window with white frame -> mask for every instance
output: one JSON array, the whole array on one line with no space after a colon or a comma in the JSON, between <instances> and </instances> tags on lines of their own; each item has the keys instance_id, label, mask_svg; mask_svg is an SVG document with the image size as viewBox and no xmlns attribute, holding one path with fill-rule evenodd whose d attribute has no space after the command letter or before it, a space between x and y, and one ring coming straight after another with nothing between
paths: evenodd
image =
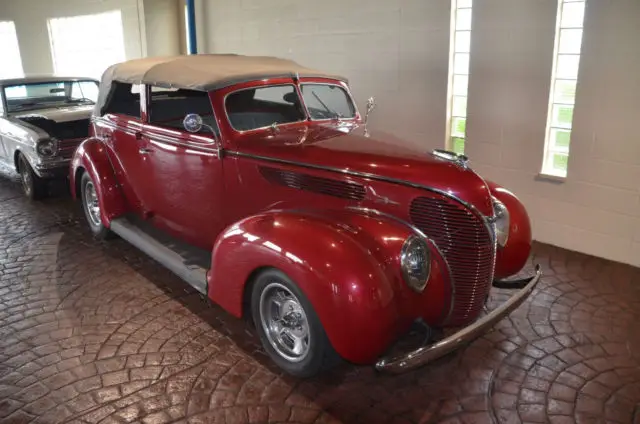
<instances>
[{"instance_id":1,"label":"window with white frame","mask_svg":"<svg viewBox=\"0 0 640 424\"><path fill-rule=\"evenodd\" d=\"M51 48L55 72L59 75L84 76L99 78L108 66L125 60L125 50L121 10L116 10L97 14L58 18L53 18L48 20Z\"/></svg>"},{"instance_id":2,"label":"window with white frame","mask_svg":"<svg viewBox=\"0 0 640 424\"><path fill-rule=\"evenodd\" d=\"M10 21L0 21L0 46L2 46L0 53L0 79L5 78L18 77L23 76L23 70L21 57L14 22Z\"/></svg>"},{"instance_id":3,"label":"window with white frame","mask_svg":"<svg viewBox=\"0 0 640 424\"><path fill-rule=\"evenodd\" d=\"M543 174L566 177L572 125L581 49L585 6L585 0L559 0L553 65L545 147L542 169Z\"/></svg>"},{"instance_id":4,"label":"window with white frame","mask_svg":"<svg viewBox=\"0 0 640 424\"><path fill-rule=\"evenodd\" d=\"M450 71L450 89L448 102L447 143L448 148L458 153L463 153L464 149L466 133L466 118L470 49L472 10L472 0L452 0L452 12L453 18L451 40L451 62L449 67Z\"/></svg>"}]
</instances>

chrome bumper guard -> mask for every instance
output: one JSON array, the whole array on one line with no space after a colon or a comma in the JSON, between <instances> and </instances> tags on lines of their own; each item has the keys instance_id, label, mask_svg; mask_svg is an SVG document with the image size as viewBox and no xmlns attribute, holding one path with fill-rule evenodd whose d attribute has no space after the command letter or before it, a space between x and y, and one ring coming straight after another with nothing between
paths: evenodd
<instances>
[{"instance_id":1,"label":"chrome bumper guard","mask_svg":"<svg viewBox=\"0 0 640 424\"><path fill-rule=\"evenodd\" d=\"M417 368L435 360L469 343L479 337L519 306L526 300L540 280L541 274L540 266L536 264L534 276L522 280L512 281L494 281L494 287L521 289L507 301L491 312L470 325L435 343L398 356L381 358L375 365L376 370L397 374Z\"/></svg>"}]
</instances>

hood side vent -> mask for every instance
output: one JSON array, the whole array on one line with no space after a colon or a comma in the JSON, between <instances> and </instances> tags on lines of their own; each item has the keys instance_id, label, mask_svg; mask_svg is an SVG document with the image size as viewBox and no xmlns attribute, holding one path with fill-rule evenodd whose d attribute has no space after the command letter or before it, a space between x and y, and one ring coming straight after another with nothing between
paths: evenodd
<instances>
[{"instance_id":1,"label":"hood side vent","mask_svg":"<svg viewBox=\"0 0 640 424\"><path fill-rule=\"evenodd\" d=\"M364 199L366 193L365 188L361 185L356 183L336 180L328 178L314 176L303 173L278 169L270 167L264 167L260 166L259 170L262 176L271 183L292 188L331 196L343 199L360 201Z\"/></svg>"}]
</instances>

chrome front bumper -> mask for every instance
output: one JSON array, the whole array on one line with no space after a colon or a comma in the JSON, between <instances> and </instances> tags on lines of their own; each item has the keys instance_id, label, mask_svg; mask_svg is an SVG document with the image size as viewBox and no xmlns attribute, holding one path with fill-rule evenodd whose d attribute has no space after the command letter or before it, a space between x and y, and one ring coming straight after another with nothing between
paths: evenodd
<instances>
[{"instance_id":1,"label":"chrome front bumper","mask_svg":"<svg viewBox=\"0 0 640 424\"><path fill-rule=\"evenodd\" d=\"M50 178L68 175L71 159L56 159L58 158L44 161L34 164L33 168L37 175L43 178Z\"/></svg>"},{"instance_id":2,"label":"chrome front bumper","mask_svg":"<svg viewBox=\"0 0 640 424\"><path fill-rule=\"evenodd\" d=\"M422 366L439 358L455 350L479 337L510 313L526 300L540 280L541 274L540 266L536 264L534 276L525 281L524 288L522 282L513 283L514 288L521 288L516 294L500 306L472 324L435 343L398 356L381 358L375 365L377 370L397 374ZM500 282L499 287L509 288L509 282Z\"/></svg>"}]
</instances>

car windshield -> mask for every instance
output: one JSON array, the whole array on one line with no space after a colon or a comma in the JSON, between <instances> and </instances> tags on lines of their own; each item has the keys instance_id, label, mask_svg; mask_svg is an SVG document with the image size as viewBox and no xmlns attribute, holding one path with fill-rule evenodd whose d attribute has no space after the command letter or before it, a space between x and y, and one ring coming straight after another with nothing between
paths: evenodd
<instances>
[{"instance_id":1,"label":"car windshield","mask_svg":"<svg viewBox=\"0 0 640 424\"><path fill-rule=\"evenodd\" d=\"M350 97L344 89L338 85L315 83L301 85L303 99L312 120L335 119L347 119L355 117L355 108Z\"/></svg>"},{"instance_id":2,"label":"car windshield","mask_svg":"<svg viewBox=\"0 0 640 424\"><path fill-rule=\"evenodd\" d=\"M86 81L55 81L40 83L32 83L13 85L4 87L4 94L6 101L8 113L37 109L63 107L73 105L91 105L95 104L98 94L98 86L96 82L88 80Z\"/></svg>"},{"instance_id":3,"label":"car windshield","mask_svg":"<svg viewBox=\"0 0 640 424\"><path fill-rule=\"evenodd\" d=\"M301 121L305 119L305 111L294 85L290 84L270 86L240 90L227 95L225 105L231 126L238 131L245 131L269 127L275 125ZM320 83L307 83L301 85L302 95L311 120L338 119L347 119L355 117L356 110L351 98L344 88L337 85Z\"/></svg>"}]
</instances>

